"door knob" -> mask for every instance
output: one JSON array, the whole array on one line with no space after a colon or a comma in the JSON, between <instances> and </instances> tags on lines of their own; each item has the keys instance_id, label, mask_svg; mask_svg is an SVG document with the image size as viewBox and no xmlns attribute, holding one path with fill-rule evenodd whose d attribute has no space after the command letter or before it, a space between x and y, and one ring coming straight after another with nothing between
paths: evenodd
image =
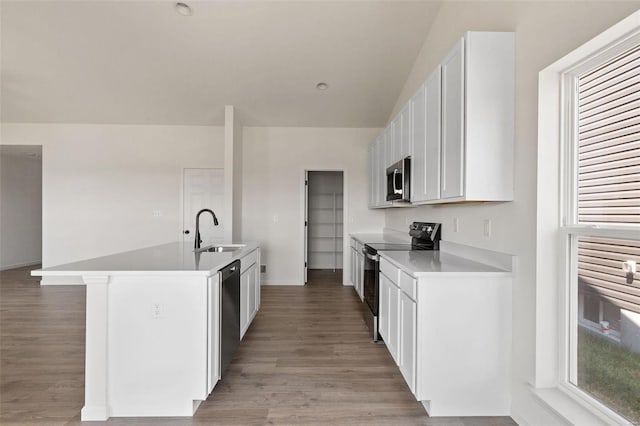
<instances>
[{"instance_id":1,"label":"door knob","mask_svg":"<svg viewBox=\"0 0 640 426\"><path fill-rule=\"evenodd\" d=\"M191 232L188 230L183 231L184 234L188 234Z\"/></svg>"}]
</instances>

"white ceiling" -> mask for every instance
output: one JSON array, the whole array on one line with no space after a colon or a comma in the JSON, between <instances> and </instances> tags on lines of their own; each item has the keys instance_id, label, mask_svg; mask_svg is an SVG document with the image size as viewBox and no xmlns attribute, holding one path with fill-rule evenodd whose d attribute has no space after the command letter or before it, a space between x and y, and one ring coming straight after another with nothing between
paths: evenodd
<instances>
[{"instance_id":1,"label":"white ceiling","mask_svg":"<svg viewBox=\"0 0 640 426\"><path fill-rule=\"evenodd\" d=\"M4 122L45 122L123 124L223 125L225 105L235 105L247 126L381 127L385 125L439 7L440 1L225 1L190 1L194 14L186 18L176 13L173 2L163 1L1 1L1 54L0 119ZM321 92L314 87L321 81L329 83L329 90Z\"/></svg>"}]
</instances>

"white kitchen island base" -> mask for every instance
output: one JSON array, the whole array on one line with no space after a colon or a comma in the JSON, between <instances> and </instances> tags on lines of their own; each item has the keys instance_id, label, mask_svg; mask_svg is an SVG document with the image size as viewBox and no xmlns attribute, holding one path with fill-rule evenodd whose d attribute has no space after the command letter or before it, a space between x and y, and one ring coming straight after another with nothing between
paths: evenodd
<instances>
[{"instance_id":1,"label":"white kitchen island base","mask_svg":"<svg viewBox=\"0 0 640 426\"><path fill-rule=\"evenodd\" d=\"M107 277L83 277L87 287L87 326L85 384L85 406L82 411L82 420L105 420L111 416L191 416L194 412L194 400L205 400L208 394L207 383L208 291L214 291L211 297L215 307L218 302L217 275L210 277L154 276L116 276ZM211 330L214 341L220 330ZM217 349L211 354L217 358ZM217 283L209 287L208 281ZM210 364L217 366L217 359Z\"/></svg>"},{"instance_id":2,"label":"white kitchen island base","mask_svg":"<svg viewBox=\"0 0 640 426\"><path fill-rule=\"evenodd\" d=\"M220 377L220 286L218 270L237 259L247 260L241 269L255 268L259 258L259 250L254 243L232 255L228 253L202 253L195 261L192 249L181 246L168 245L130 252L128 256L116 255L32 272L36 275L81 276L87 287L86 304L85 403L80 415L83 421L104 421L111 417L174 417L193 416L201 402L207 399ZM177 253L182 257L177 264L156 259L145 264L127 264L123 259L135 260L144 250L152 257L163 259ZM252 300L251 309L243 308L249 321L253 319L259 306L259 300ZM243 298L259 297L259 290ZM253 274L256 284L259 288L259 274ZM156 261L164 266L154 268Z\"/></svg>"}]
</instances>

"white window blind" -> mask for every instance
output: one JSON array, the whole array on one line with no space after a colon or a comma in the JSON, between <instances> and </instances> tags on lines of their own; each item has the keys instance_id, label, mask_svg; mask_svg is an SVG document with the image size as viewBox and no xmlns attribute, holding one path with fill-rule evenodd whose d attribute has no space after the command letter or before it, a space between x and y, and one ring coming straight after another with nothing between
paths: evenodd
<instances>
[{"instance_id":1,"label":"white window blind","mask_svg":"<svg viewBox=\"0 0 640 426\"><path fill-rule=\"evenodd\" d=\"M626 52L601 66L582 75L578 79L578 223L640 223L640 46Z\"/></svg>"}]
</instances>

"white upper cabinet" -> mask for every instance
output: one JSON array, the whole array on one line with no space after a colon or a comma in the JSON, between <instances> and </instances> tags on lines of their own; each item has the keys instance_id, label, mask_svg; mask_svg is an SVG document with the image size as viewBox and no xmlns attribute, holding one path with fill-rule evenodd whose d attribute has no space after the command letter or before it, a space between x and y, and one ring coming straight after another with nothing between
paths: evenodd
<instances>
[{"instance_id":1,"label":"white upper cabinet","mask_svg":"<svg viewBox=\"0 0 640 426\"><path fill-rule=\"evenodd\" d=\"M411 107L411 103L407 103L404 107L399 114L401 124L400 139L399 143L397 145L399 152L396 161L399 161L407 157L412 155L412 136Z\"/></svg>"},{"instance_id":2,"label":"white upper cabinet","mask_svg":"<svg viewBox=\"0 0 640 426\"><path fill-rule=\"evenodd\" d=\"M369 174L368 178L369 186L369 208L372 208L376 206L376 199L377 183L376 178L377 162L376 153L377 155L376 146L375 140L369 147L369 152L368 150L369 157L368 170Z\"/></svg>"},{"instance_id":3,"label":"white upper cabinet","mask_svg":"<svg viewBox=\"0 0 640 426\"><path fill-rule=\"evenodd\" d=\"M412 126L411 127L413 147L412 162L412 202L435 201L440 200L441 126L441 67L438 66L410 101Z\"/></svg>"},{"instance_id":4,"label":"white upper cabinet","mask_svg":"<svg viewBox=\"0 0 640 426\"><path fill-rule=\"evenodd\" d=\"M442 62L442 143L443 147L442 156L442 166L441 195L443 199L450 198L462 197L464 193L463 188L464 162L464 53L464 39L461 39Z\"/></svg>"},{"instance_id":5,"label":"white upper cabinet","mask_svg":"<svg viewBox=\"0 0 640 426\"><path fill-rule=\"evenodd\" d=\"M455 45L384 131L377 161L377 170L369 170L381 195L375 207L386 207L392 204L385 199L386 167L407 156L412 156L411 185L411 202L420 204L448 203L470 201L513 201L514 98L515 58L514 34L507 32L468 32Z\"/></svg>"},{"instance_id":6,"label":"white upper cabinet","mask_svg":"<svg viewBox=\"0 0 640 426\"><path fill-rule=\"evenodd\" d=\"M391 131L391 140L387 140L388 145L390 149L390 155L387 161L386 167L388 167L400 160L400 156L402 137L402 118L399 113L392 121L390 125Z\"/></svg>"},{"instance_id":7,"label":"white upper cabinet","mask_svg":"<svg viewBox=\"0 0 640 426\"><path fill-rule=\"evenodd\" d=\"M514 34L505 32L468 32L453 48L442 63L442 114L443 132L441 197L445 202L460 201L513 201L514 92Z\"/></svg>"},{"instance_id":8,"label":"white upper cabinet","mask_svg":"<svg viewBox=\"0 0 640 426\"><path fill-rule=\"evenodd\" d=\"M393 141L392 132L392 128L388 127L383 133L381 138L379 138L379 165L377 174L378 182L378 189L379 199L378 206L382 207L391 205L391 202L386 200L386 169L391 164L390 160L392 157L392 139Z\"/></svg>"}]
</instances>

